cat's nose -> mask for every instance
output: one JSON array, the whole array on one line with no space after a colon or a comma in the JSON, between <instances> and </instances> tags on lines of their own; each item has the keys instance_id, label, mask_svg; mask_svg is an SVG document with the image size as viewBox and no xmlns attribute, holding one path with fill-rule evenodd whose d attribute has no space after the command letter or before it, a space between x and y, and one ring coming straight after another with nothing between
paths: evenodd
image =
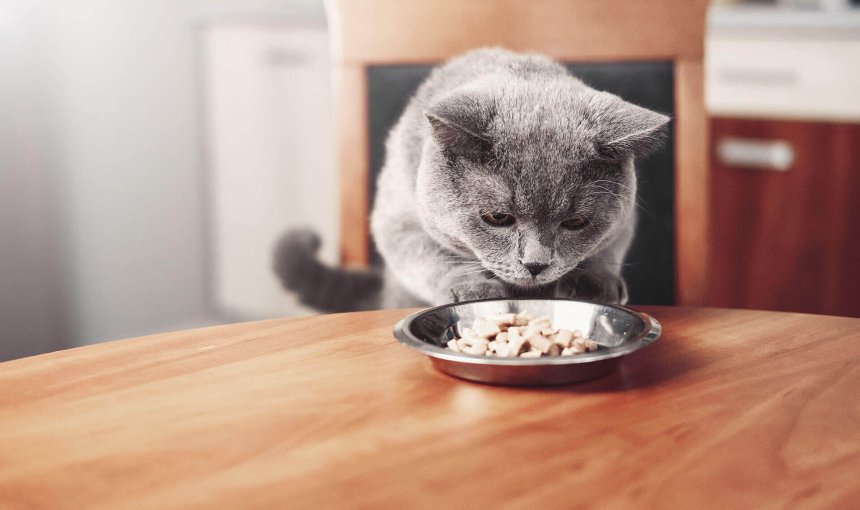
<instances>
[{"instance_id":1,"label":"cat's nose","mask_svg":"<svg viewBox=\"0 0 860 510\"><path fill-rule=\"evenodd\" d=\"M549 266L548 264L536 263L525 263L523 264L526 268L531 274L531 275L536 276Z\"/></svg>"}]
</instances>

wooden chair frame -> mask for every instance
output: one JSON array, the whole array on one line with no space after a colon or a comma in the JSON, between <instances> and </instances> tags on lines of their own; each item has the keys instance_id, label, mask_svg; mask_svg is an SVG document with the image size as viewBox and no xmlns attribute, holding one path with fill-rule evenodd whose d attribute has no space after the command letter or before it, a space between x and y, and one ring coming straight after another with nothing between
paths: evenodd
<instances>
[{"instance_id":1,"label":"wooden chair frame","mask_svg":"<svg viewBox=\"0 0 860 510\"><path fill-rule=\"evenodd\" d=\"M484 46L501 46L511 50L538 52L566 62L644 61L651 60L672 61L674 70L675 131L676 301L684 305L705 305L708 291L709 220L707 122L704 105L703 56L707 0L412 0L327 0L326 7L331 33L336 96L338 161L341 195L341 256L343 264L360 266L368 263L370 237L368 223L369 139L367 101L367 67L377 65L438 63L467 50Z\"/></svg>"}]
</instances>

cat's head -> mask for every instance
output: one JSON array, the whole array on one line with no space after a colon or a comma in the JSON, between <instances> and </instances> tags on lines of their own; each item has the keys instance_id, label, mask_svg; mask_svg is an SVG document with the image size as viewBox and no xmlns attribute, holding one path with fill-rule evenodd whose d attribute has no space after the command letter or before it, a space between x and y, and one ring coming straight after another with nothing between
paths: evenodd
<instances>
[{"instance_id":1,"label":"cat's head","mask_svg":"<svg viewBox=\"0 0 860 510\"><path fill-rule=\"evenodd\" d=\"M635 203L636 185L633 160L660 147L668 117L621 100L616 96L591 89L574 78L567 76L538 81L521 79L487 81L459 89L429 106L425 113L431 141L425 145L418 180L418 193L424 224L456 251L473 254L486 269L508 283L525 287L552 283L601 248L631 215Z\"/></svg>"}]
</instances>

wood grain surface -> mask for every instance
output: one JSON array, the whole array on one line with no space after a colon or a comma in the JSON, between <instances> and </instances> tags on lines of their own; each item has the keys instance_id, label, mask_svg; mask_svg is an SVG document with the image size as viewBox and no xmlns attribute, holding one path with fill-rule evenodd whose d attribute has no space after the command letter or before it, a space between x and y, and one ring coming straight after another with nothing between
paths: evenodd
<instances>
[{"instance_id":1,"label":"wood grain surface","mask_svg":"<svg viewBox=\"0 0 860 510\"><path fill-rule=\"evenodd\" d=\"M714 152L722 140L733 137L761 141L785 141L791 146L795 158L792 166L784 172L727 166L714 154L711 186L713 239L712 272L720 277L713 279L710 304L719 306L819 313L860 317L860 235L860 201L857 197L860 183L860 125L850 124L719 118L712 121Z\"/></svg>"},{"instance_id":2,"label":"wood grain surface","mask_svg":"<svg viewBox=\"0 0 860 510\"><path fill-rule=\"evenodd\" d=\"M363 66L343 65L333 69L335 88L337 136L337 161L339 184L340 210L340 259L342 264L349 267L365 267L369 264L370 254L370 204L369 191L372 184L369 177L370 140L367 128L368 104L366 70Z\"/></svg>"},{"instance_id":3,"label":"wood grain surface","mask_svg":"<svg viewBox=\"0 0 860 510\"><path fill-rule=\"evenodd\" d=\"M437 62L476 47L500 45L515 51L537 51L561 60L580 61L645 60L673 60L679 57L701 60L704 44L705 16L708 4L707 0L630 0L624 1L576 0L328 0L326 4L330 29L338 36L333 39L334 58L341 62L365 65Z\"/></svg>"},{"instance_id":4,"label":"wood grain surface","mask_svg":"<svg viewBox=\"0 0 860 510\"><path fill-rule=\"evenodd\" d=\"M860 319L782 313L689 308L641 307L664 323L664 336L653 345L628 357L614 375L590 383L541 389L495 387L460 381L433 370L425 357L394 342L391 326L408 311L381 311L231 325L107 343L0 364L0 509L254 508L856 508L860 495L856 476L860 469Z\"/></svg>"},{"instance_id":5,"label":"wood grain surface","mask_svg":"<svg viewBox=\"0 0 860 510\"><path fill-rule=\"evenodd\" d=\"M678 59L675 63L675 165L675 207L676 299L674 304L702 306L708 304L711 271L710 254L713 245L710 231L710 197L709 192L710 168L707 163L708 145L708 122L704 102L704 84L703 65L701 60Z\"/></svg>"}]
</instances>

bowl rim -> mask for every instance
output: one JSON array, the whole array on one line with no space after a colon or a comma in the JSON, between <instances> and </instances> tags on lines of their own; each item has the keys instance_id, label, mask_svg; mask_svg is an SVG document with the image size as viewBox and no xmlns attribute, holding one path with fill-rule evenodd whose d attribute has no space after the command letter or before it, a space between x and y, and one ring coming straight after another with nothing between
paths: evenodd
<instances>
[{"instance_id":1,"label":"bowl rim","mask_svg":"<svg viewBox=\"0 0 860 510\"><path fill-rule=\"evenodd\" d=\"M450 361L486 365L509 366L566 365L595 362L624 356L643 348L657 340L662 332L662 324L650 315L622 305L610 304L567 298L489 298L483 299L444 304L420 310L405 317L394 325L394 335L398 341L410 348L432 357ZM409 326L419 316L439 309L470 304L495 301L558 301L582 303L618 309L641 319L646 324L646 330L619 346L582 354L569 356L553 356L537 358L505 358L459 353L422 341L409 332Z\"/></svg>"}]
</instances>

